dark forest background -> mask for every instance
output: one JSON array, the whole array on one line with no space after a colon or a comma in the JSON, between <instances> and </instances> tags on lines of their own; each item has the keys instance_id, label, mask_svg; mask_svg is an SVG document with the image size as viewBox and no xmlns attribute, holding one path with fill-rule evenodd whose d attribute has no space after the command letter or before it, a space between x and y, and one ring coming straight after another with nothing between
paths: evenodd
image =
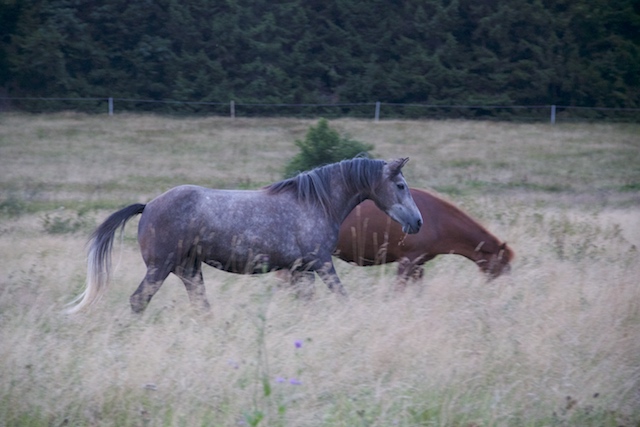
<instances>
[{"instance_id":1,"label":"dark forest background","mask_svg":"<svg viewBox=\"0 0 640 427\"><path fill-rule=\"evenodd\" d=\"M387 0L229 0L223 1L185 0L2 0L0 7L0 90L5 97L110 97L150 100L263 103L352 103L382 101L388 103L424 103L448 105L552 105L621 108L640 108L640 0L431 0L409 1ZM28 104L13 101L14 108L28 109Z\"/></svg>"}]
</instances>

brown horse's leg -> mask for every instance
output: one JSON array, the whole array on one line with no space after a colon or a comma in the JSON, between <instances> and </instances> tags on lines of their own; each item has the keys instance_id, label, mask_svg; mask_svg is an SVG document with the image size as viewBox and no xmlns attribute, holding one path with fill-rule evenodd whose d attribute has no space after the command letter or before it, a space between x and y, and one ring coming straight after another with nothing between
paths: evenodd
<instances>
[{"instance_id":1,"label":"brown horse's leg","mask_svg":"<svg viewBox=\"0 0 640 427\"><path fill-rule=\"evenodd\" d=\"M414 265L414 268L412 269L411 278L416 282L420 280L424 277L424 268L420 265Z\"/></svg>"},{"instance_id":2,"label":"brown horse's leg","mask_svg":"<svg viewBox=\"0 0 640 427\"><path fill-rule=\"evenodd\" d=\"M398 265L397 276L394 287L396 291L404 291L412 271L413 266L411 262L408 257L403 257L398 261Z\"/></svg>"},{"instance_id":3,"label":"brown horse's leg","mask_svg":"<svg viewBox=\"0 0 640 427\"><path fill-rule=\"evenodd\" d=\"M398 291L404 291L409 281L413 282L417 282L423 278L424 274L424 269L422 266L422 258L413 259L413 261L406 257L403 257L398 263L397 280L396 278L395 289Z\"/></svg>"},{"instance_id":4,"label":"brown horse's leg","mask_svg":"<svg viewBox=\"0 0 640 427\"><path fill-rule=\"evenodd\" d=\"M147 273L145 277L135 292L130 296L130 302L132 310L136 313L140 313L144 311L153 296L159 289L170 272L161 272L154 268L148 268Z\"/></svg>"},{"instance_id":5,"label":"brown horse's leg","mask_svg":"<svg viewBox=\"0 0 640 427\"><path fill-rule=\"evenodd\" d=\"M199 268L195 271L191 272L191 274L184 274L187 272L180 272L180 274L176 273L183 282L187 291L192 306L201 311L207 311L211 308L206 296L206 290L204 283L201 269Z\"/></svg>"}]
</instances>

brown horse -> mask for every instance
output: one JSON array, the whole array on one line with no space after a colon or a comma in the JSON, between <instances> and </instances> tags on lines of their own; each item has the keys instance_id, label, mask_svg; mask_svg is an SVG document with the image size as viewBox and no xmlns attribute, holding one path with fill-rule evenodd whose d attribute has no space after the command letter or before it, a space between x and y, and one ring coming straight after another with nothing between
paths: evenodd
<instances>
[{"instance_id":1,"label":"brown horse","mask_svg":"<svg viewBox=\"0 0 640 427\"><path fill-rule=\"evenodd\" d=\"M343 260L362 266L376 265L399 261L398 275L401 280L422 278L424 271L422 265L440 254L454 254L461 255L476 263L481 271L494 278L509 270L514 253L505 243L500 241L468 215L450 203L424 190L411 189L411 194L423 217L424 223L418 234L408 235L404 232L370 201L365 201L356 207L347 217L341 226L336 254Z\"/></svg>"}]
</instances>

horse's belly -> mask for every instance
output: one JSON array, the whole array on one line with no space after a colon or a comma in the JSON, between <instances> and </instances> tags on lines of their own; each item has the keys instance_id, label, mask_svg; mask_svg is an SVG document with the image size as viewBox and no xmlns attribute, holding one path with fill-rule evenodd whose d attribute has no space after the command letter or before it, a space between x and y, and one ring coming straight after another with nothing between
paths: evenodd
<instances>
[{"instance_id":1,"label":"horse's belly","mask_svg":"<svg viewBox=\"0 0 640 427\"><path fill-rule=\"evenodd\" d=\"M280 242L279 250L270 245L266 245L262 242L244 245L232 242L225 245L220 245L219 242L211 245L203 245L203 261L207 264L215 268L233 273L250 274L266 273L275 269L288 268L296 262L296 260L302 258L302 254L295 247L282 248L282 242Z\"/></svg>"},{"instance_id":2,"label":"horse's belly","mask_svg":"<svg viewBox=\"0 0 640 427\"><path fill-rule=\"evenodd\" d=\"M388 251L386 246L379 247L375 251L371 245L367 250L362 251L358 250L345 250L343 251L338 248L338 256L345 261L355 263L361 266L371 266L394 262L400 258L396 253Z\"/></svg>"},{"instance_id":3,"label":"horse's belly","mask_svg":"<svg viewBox=\"0 0 640 427\"><path fill-rule=\"evenodd\" d=\"M243 274L257 274L266 273L279 267L273 266L268 255L259 254L254 257L228 257L224 258L216 257L203 260L206 264L218 269L229 272Z\"/></svg>"},{"instance_id":4,"label":"horse's belly","mask_svg":"<svg viewBox=\"0 0 640 427\"><path fill-rule=\"evenodd\" d=\"M353 262L362 266L368 266L394 262L401 258L402 254L398 247L398 239L389 240L389 235L386 233L378 233L354 234L353 236L349 233L341 232L337 248L337 255L342 259L348 262Z\"/></svg>"}]
</instances>

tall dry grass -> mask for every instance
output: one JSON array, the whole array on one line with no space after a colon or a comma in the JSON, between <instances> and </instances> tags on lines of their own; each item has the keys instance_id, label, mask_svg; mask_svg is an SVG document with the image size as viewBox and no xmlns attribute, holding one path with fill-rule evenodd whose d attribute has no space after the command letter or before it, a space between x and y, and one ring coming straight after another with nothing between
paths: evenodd
<instances>
[{"instance_id":1,"label":"tall dry grass","mask_svg":"<svg viewBox=\"0 0 640 427\"><path fill-rule=\"evenodd\" d=\"M558 126L471 122L381 122L342 120L330 124L355 139L373 143L380 158L411 156L405 172L411 186L436 188L511 245L517 254L511 275L488 284L471 263L455 256L443 256L428 264L424 279L400 294L393 291L394 265L360 269L336 260L339 274L352 297L342 305L318 279L315 300L302 303L272 275L246 277L205 269L205 280L213 312L205 317L191 311L182 283L170 277L142 316L132 316L127 301L145 272L135 239L135 220L114 250L115 273L108 294L88 313L71 317L61 314L65 304L82 289L85 271L85 242L93 227L118 206L146 201L172 186L188 182L221 187L252 188L277 180L295 145L314 121L286 120L175 119L149 116L102 117L71 115L3 116L0 120L1 189L0 216L0 425L111 425L426 426L637 426L640 421L640 214L639 126L582 124Z\"/></svg>"}]
</instances>

